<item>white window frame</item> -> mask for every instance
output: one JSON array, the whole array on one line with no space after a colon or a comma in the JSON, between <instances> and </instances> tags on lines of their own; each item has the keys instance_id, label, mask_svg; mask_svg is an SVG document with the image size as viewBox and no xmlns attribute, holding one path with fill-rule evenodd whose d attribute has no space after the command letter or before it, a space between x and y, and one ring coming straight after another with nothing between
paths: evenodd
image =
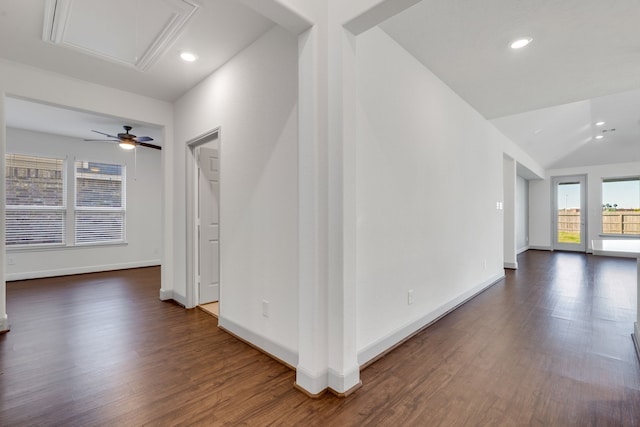
<instances>
[{"instance_id":1,"label":"white window frame","mask_svg":"<svg viewBox=\"0 0 640 427\"><path fill-rule=\"evenodd\" d=\"M17 152L7 152L5 156L5 165L10 155L23 156L38 159L63 161L62 174L63 185L62 206L8 205L5 199L5 208L7 213L22 210L62 212L62 243L38 243L16 244L5 245L7 251L23 252L45 250L57 250L85 246L103 246L126 245L126 221L127 217L126 210L126 182L126 165L112 162L81 160L88 163L98 163L119 166L121 170L120 179L122 183L122 207L76 207L78 185L77 184L76 159L64 158L53 156L29 153L25 154ZM122 238L118 240L87 242L76 242L76 212L115 212L122 216Z\"/></svg>"}]
</instances>

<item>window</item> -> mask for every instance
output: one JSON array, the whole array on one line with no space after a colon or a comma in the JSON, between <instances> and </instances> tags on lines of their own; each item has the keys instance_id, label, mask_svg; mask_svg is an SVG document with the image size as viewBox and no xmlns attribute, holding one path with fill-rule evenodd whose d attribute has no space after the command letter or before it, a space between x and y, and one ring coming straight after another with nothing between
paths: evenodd
<instances>
[{"instance_id":1,"label":"window","mask_svg":"<svg viewBox=\"0 0 640 427\"><path fill-rule=\"evenodd\" d=\"M124 242L125 207L124 167L120 165L82 161L75 161L76 182L75 213L75 240L76 244Z\"/></svg>"},{"instance_id":2,"label":"window","mask_svg":"<svg viewBox=\"0 0 640 427\"><path fill-rule=\"evenodd\" d=\"M23 245L63 245L65 241L65 226L66 220L65 161L61 159L50 158L16 154L6 154L5 186L6 184L6 247L15 247Z\"/></svg>"},{"instance_id":3,"label":"window","mask_svg":"<svg viewBox=\"0 0 640 427\"><path fill-rule=\"evenodd\" d=\"M632 177L630 178L625 178L603 179L602 190L602 234L627 235L640 235L640 177Z\"/></svg>"}]
</instances>

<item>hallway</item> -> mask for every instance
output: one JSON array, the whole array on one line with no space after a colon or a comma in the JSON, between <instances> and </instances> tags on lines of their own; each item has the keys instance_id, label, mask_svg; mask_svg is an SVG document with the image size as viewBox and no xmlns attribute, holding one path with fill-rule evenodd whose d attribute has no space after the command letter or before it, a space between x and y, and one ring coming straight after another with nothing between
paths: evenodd
<instances>
[{"instance_id":1,"label":"hallway","mask_svg":"<svg viewBox=\"0 0 640 427\"><path fill-rule=\"evenodd\" d=\"M160 277L159 267L7 283L8 312L13 330L0 336L0 426L39 425L91 426L104 425L316 425L320 426L369 425L419 426L530 425L638 425L640 418L640 366L630 337L635 316L635 259L599 257L576 253L529 251L518 257L519 269L422 332L362 371L363 388L344 400L328 394L314 401L293 388L294 372L218 329L215 318L197 309L189 310L157 299Z\"/></svg>"}]
</instances>

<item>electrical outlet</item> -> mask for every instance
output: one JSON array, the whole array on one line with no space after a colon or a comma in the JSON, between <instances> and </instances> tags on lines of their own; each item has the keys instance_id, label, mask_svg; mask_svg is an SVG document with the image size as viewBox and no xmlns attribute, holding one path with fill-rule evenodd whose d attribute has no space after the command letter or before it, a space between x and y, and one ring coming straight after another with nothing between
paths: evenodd
<instances>
[{"instance_id":1,"label":"electrical outlet","mask_svg":"<svg viewBox=\"0 0 640 427\"><path fill-rule=\"evenodd\" d=\"M412 305L414 301L414 292L412 289L408 291L408 300L407 298L408 305Z\"/></svg>"},{"instance_id":2,"label":"electrical outlet","mask_svg":"<svg viewBox=\"0 0 640 427\"><path fill-rule=\"evenodd\" d=\"M268 318L269 316L269 303L267 300L263 300L262 303L262 316Z\"/></svg>"}]
</instances>

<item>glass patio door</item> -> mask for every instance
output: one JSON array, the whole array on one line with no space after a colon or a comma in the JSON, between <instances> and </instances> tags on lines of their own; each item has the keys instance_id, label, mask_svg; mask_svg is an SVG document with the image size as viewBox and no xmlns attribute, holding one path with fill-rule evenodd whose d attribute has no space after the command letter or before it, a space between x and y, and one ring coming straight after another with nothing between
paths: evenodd
<instances>
[{"instance_id":1,"label":"glass patio door","mask_svg":"<svg viewBox=\"0 0 640 427\"><path fill-rule=\"evenodd\" d=\"M586 180L585 176L569 176L565 177L557 177L553 178L554 197L553 210L553 249L586 252L586 202L585 198L586 190Z\"/></svg>"}]
</instances>

